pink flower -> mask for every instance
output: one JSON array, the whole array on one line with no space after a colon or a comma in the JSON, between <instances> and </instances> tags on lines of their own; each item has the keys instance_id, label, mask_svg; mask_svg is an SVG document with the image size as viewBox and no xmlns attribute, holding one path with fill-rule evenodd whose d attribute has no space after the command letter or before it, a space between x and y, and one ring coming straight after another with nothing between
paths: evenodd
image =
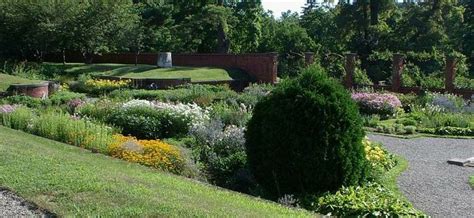
<instances>
[{"instance_id":1,"label":"pink flower","mask_svg":"<svg viewBox=\"0 0 474 218\"><path fill-rule=\"evenodd\" d=\"M397 109L402 106L400 100L396 96L391 94L371 93L352 93L352 99L357 102L363 113L374 114L372 113L389 115L395 113Z\"/></svg>"},{"instance_id":2,"label":"pink flower","mask_svg":"<svg viewBox=\"0 0 474 218\"><path fill-rule=\"evenodd\" d=\"M18 107L15 105L0 105L0 113L10 113L14 111L16 111L14 110Z\"/></svg>"}]
</instances>

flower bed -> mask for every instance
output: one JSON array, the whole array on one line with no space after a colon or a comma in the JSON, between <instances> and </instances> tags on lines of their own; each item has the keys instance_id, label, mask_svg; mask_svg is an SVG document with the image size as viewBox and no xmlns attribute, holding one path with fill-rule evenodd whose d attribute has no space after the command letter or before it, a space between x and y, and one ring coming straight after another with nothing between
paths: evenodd
<instances>
[{"instance_id":1,"label":"flower bed","mask_svg":"<svg viewBox=\"0 0 474 218\"><path fill-rule=\"evenodd\" d=\"M185 162L179 150L173 146L159 140L138 140L134 137L119 135L114 135L114 142L108 146L109 154L113 157L119 158L131 162L133 162L167 171L179 174L184 168Z\"/></svg>"}]
</instances>

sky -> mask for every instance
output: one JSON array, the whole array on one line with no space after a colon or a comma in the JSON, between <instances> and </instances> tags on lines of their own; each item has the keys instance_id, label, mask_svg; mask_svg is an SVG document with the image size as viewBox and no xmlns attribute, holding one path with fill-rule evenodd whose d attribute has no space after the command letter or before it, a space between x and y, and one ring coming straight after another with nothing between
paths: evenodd
<instances>
[{"instance_id":1,"label":"sky","mask_svg":"<svg viewBox=\"0 0 474 218\"><path fill-rule=\"evenodd\" d=\"M303 7L307 1L305 0L262 0L262 3L265 10L272 10L275 17L280 17L282 12L287 12L285 11L290 10L296 12L301 13Z\"/></svg>"}]
</instances>

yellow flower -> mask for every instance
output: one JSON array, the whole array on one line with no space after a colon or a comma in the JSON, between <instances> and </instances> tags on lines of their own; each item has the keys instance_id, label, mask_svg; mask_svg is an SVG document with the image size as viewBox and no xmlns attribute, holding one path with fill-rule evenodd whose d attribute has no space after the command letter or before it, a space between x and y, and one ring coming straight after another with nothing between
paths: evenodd
<instances>
[{"instance_id":1,"label":"yellow flower","mask_svg":"<svg viewBox=\"0 0 474 218\"><path fill-rule=\"evenodd\" d=\"M115 141L108 146L111 156L148 166L176 173L179 173L183 170L185 162L179 150L173 146L159 140L138 140L134 137L119 135L115 135L114 137Z\"/></svg>"}]
</instances>

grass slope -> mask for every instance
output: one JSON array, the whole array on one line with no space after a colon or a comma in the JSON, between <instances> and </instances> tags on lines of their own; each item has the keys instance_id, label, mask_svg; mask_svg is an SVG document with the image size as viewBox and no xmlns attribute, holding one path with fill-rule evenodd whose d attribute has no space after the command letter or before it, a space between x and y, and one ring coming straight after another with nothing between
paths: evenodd
<instances>
[{"instance_id":1,"label":"grass slope","mask_svg":"<svg viewBox=\"0 0 474 218\"><path fill-rule=\"evenodd\" d=\"M21 196L35 203L39 206L59 215L67 215L88 216L92 215L111 216L241 216L247 217L274 216L315 216L307 212L291 209L244 195L224 190L138 165L129 163L98 154L93 154L85 150L0 126L0 185L15 191Z\"/></svg>"},{"instance_id":2,"label":"grass slope","mask_svg":"<svg viewBox=\"0 0 474 218\"><path fill-rule=\"evenodd\" d=\"M91 73L110 76L118 76L128 78L151 78L155 79L178 78L191 78L192 82L198 82L216 80L220 81L224 80L243 79L247 79L247 75L241 71L235 70L227 70L219 68L203 67L184 67L162 68L158 68L152 65L137 65L137 66L129 64L97 64L87 65L79 63L71 63L64 65L56 63L46 63L45 67L49 68L57 72L61 71L71 75L78 75L84 73Z\"/></svg>"},{"instance_id":3,"label":"grass slope","mask_svg":"<svg viewBox=\"0 0 474 218\"><path fill-rule=\"evenodd\" d=\"M31 80L24 78L19 77L6 74L1 74L0 72L0 91L6 91L11 84L15 84L15 83L19 84L36 83L41 82L36 80Z\"/></svg>"}]
</instances>

